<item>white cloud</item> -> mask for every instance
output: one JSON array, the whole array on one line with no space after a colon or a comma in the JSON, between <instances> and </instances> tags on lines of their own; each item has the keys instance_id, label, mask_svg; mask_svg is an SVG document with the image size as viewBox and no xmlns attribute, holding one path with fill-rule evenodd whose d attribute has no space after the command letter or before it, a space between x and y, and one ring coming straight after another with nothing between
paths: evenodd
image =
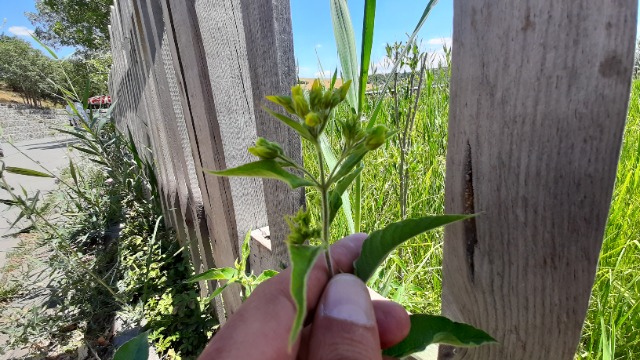
<instances>
[{"instance_id":1,"label":"white cloud","mask_svg":"<svg viewBox=\"0 0 640 360\"><path fill-rule=\"evenodd\" d=\"M441 38L432 38L427 41L427 44L430 45L446 45L447 47L451 47L452 42L452 38L450 37L443 37Z\"/></svg>"},{"instance_id":2,"label":"white cloud","mask_svg":"<svg viewBox=\"0 0 640 360\"><path fill-rule=\"evenodd\" d=\"M314 75L315 78L328 78L332 76L332 74L330 70L326 70L323 72L316 72Z\"/></svg>"},{"instance_id":3,"label":"white cloud","mask_svg":"<svg viewBox=\"0 0 640 360\"><path fill-rule=\"evenodd\" d=\"M33 34L33 30L26 28L28 27L20 26L12 26L8 28L8 31L13 34L19 36L30 36Z\"/></svg>"}]
</instances>

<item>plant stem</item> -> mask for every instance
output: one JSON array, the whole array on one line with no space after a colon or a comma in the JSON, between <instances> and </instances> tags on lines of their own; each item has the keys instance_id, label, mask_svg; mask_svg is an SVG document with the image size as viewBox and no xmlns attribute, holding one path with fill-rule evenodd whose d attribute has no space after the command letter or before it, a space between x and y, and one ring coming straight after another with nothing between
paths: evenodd
<instances>
[{"instance_id":1,"label":"plant stem","mask_svg":"<svg viewBox=\"0 0 640 360\"><path fill-rule=\"evenodd\" d=\"M323 157L320 146L316 145L317 154L320 176L320 191L322 199L322 230L321 235L322 244L325 249L325 258L330 277L333 277L334 273L330 251L329 236L330 227L329 218L328 186L327 179L325 179L325 174L323 161Z\"/></svg>"}]
</instances>

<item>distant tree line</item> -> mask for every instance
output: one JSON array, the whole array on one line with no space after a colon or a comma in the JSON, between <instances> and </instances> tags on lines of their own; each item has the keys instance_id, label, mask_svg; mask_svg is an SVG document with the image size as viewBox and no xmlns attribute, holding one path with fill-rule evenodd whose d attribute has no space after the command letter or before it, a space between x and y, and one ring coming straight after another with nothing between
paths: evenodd
<instances>
[{"instance_id":1,"label":"distant tree line","mask_svg":"<svg viewBox=\"0 0 640 360\"><path fill-rule=\"evenodd\" d=\"M0 35L0 82L21 96L25 104L33 106L42 106L42 101L47 100L57 103L62 103L62 89L74 89L81 96L88 85L89 95L101 95L107 93L107 80L111 59L108 53L102 56L95 54L90 57L75 55L65 59L54 59L34 48L26 41L17 37Z\"/></svg>"}]
</instances>

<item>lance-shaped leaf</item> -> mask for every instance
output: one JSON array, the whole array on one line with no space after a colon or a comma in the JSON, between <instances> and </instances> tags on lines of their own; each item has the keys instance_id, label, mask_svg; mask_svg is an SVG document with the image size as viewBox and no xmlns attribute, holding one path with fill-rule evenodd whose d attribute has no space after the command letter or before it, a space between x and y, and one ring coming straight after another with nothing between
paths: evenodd
<instances>
[{"instance_id":1,"label":"lance-shaped leaf","mask_svg":"<svg viewBox=\"0 0 640 360\"><path fill-rule=\"evenodd\" d=\"M366 147L361 145L360 147L356 148L351 155L350 155L341 163L339 168L333 176L332 180L340 179L347 175L350 171L360 163L364 157L369 151Z\"/></svg>"},{"instance_id":2,"label":"lance-shaped leaf","mask_svg":"<svg viewBox=\"0 0 640 360\"><path fill-rule=\"evenodd\" d=\"M228 267L223 268L214 268L206 271L200 274L194 276L188 279L187 282L194 282L214 280L218 281L219 280L230 280L234 278L237 274L236 268Z\"/></svg>"},{"instance_id":3,"label":"lance-shaped leaf","mask_svg":"<svg viewBox=\"0 0 640 360\"><path fill-rule=\"evenodd\" d=\"M368 74L373 40L376 6L376 0L365 0L364 11L362 36L361 47L360 75L358 85L359 85L358 98L358 104L357 111L360 115L363 110L365 99L366 87L368 80Z\"/></svg>"},{"instance_id":4,"label":"lance-shaped leaf","mask_svg":"<svg viewBox=\"0 0 640 360\"><path fill-rule=\"evenodd\" d=\"M307 292L307 283L310 272L314 264L316 259L322 251L322 247L318 246L288 244L292 267L290 291L296 307L296 314L289 338L289 348L291 349L296 340L297 340L302 329L307 312L306 306Z\"/></svg>"},{"instance_id":5,"label":"lance-shaped leaf","mask_svg":"<svg viewBox=\"0 0 640 360\"><path fill-rule=\"evenodd\" d=\"M460 347L468 347L497 342L492 337L483 331L467 324L455 322L445 317L433 315L419 314L410 315L411 328L407 337L396 345L383 351L383 355L399 358L424 350L428 345L437 343L450 345Z\"/></svg>"},{"instance_id":6,"label":"lance-shaped leaf","mask_svg":"<svg viewBox=\"0 0 640 360\"><path fill-rule=\"evenodd\" d=\"M447 224L473 217L475 215L443 215L439 216L430 216L412 219L408 219L391 224L383 229L372 232L367 238L363 244L361 254L354 264L355 275L365 282L370 278L377 268L384 261L391 251L404 242L422 233Z\"/></svg>"},{"instance_id":7,"label":"lance-shaped leaf","mask_svg":"<svg viewBox=\"0 0 640 360\"><path fill-rule=\"evenodd\" d=\"M242 165L234 168L218 171L212 171L208 170L209 173L220 176L230 176L253 177L270 178L279 180L284 182L294 189L303 186L316 186L313 182L295 175L283 169L281 165L274 160L260 160L258 161Z\"/></svg>"},{"instance_id":8,"label":"lance-shaped leaf","mask_svg":"<svg viewBox=\"0 0 640 360\"><path fill-rule=\"evenodd\" d=\"M362 171L363 167L362 166L355 169L354 171L337 182L335 188L329 192L329 206L330 210L329 215L329 223L331 223L334 219L343 202L342 200L342 196L354 180Z\"/></svg>"},{"instance_id":9,"label":"lance-shaped leaf","mask_svg":"<svg viewBox=\"0 0 640 360\"><path fill-rule=\"evenodd\" d=\"M204 301L206 302L210 302L224 290L230 285L236 282L235 280L230 280L225 284L221 286L218 286L214 292Z\"/></svg>"},{"instance_id":10,"label":"lance-shaped leaf","mask_svg":"<svg viewBox=\"0 0 640 360\"><path fill-rule=\"evenodd\" d=\"M264 106L263 109L276 118L282 122L296 131L299 135L308 140L314 142L313 138L307 128L306 128L300 123L284 115L275 112Z\"/></svg>"},{"instance_id":11,"label":"lance-shaped leaf","mask_svg":"<svg viewBox=\"0 0 640 360\"><path fill-rule=\"evenodd\" d=\"M5 167L4 171L15 174L27 176L38 177L52 178L53 176L49 174L42 172L30 169L15 167L14 167L9 166Z\"/></svg>"},{"instance_id":12,"label":"lance-shaped leaf","mask_svg":"<svg viewBox=\"0 0 640 360\"><path fill-rule=\"evenodd\" d=\"M115 353L112 360L147 360L149 356L149 352L148 333L144 332L123 344Z\"/></svg>"}]
</instances>

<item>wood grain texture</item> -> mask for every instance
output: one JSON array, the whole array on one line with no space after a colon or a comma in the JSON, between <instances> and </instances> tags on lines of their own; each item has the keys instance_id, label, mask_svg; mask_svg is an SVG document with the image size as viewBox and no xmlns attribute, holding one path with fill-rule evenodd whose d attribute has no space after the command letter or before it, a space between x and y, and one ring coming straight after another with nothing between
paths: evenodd
<instances>
[{"instance_id":1,"label":"wood grain texture","mask_svg":"<svg viewBox=\"0 0 640 360\"><path fill-rule=\"evenodd\" d=\"M249 72L251 81L252 99L257 131L257 135L281 144L285 153L298 163L302 164L301 140L296 132L272 117L262 107L267 106L277 111L281 110L264 100L267 95L289 95L291 87L296 83L296 75L289 0L254 1L250 0L240 0ZM280 270L289 264L288 253L285 241L290 230L283 216L295 214L304 203L304 189L291 190L285 183L274 180L263 180L264 195L271 238L272 250L269 264L264 263L260 266ZM269 260L264 256L259 256L264 261Z\"/></svg>"},{"instance_id":2,"label":"wood grain texture","mask_svg":"<svg viewBox=\"0 0 640 360\"><path fill-rule=\"evenodd\" d=\"M480 327L496 338L499 344L470 349L441 348L439 359L573 359L588 305L612 193L628 102L636 26L637 2L626 0L560 2L551 0L499 1L455 1L452 73L446 183L446 213L478 212L482 214L470 222L451 225L445 231L442 302L444 315Z\"/></svg>"}]
</instances>

